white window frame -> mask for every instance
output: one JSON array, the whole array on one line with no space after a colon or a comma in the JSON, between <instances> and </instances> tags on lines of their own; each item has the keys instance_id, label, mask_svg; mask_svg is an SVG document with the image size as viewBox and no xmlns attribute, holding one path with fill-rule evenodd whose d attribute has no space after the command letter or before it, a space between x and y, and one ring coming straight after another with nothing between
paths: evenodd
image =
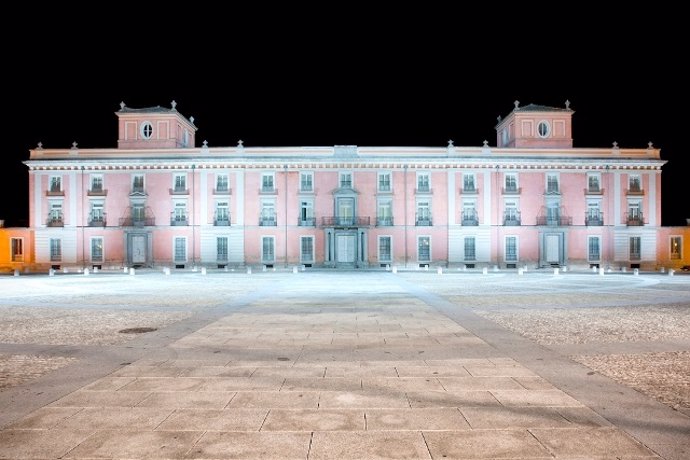
<instances>
[{"instance_id":1,"label":"white window frame","mask_svg":"<svg viewBox=\"0 0 690 460\"><path fill-rule=\"evenodd\" d=\"M24 257L25 252L24 239L23 237L10 237L10 260L13 262L24 262ZM20 250L19 252L15 252L15 248L18 246ZM14 243L18 241L18 244Z\"/></svg>"},{"instance_id":2,"label":"white window frame","mask_svg":"<svg viewBox=\"0 0 690 460\"><path fill-rule=\"evenodd\" d=\"M266 193L272 193L276 191L276 177L275 172L261 172L261 181L260 188L261 192ZM270 178L270 181L266 181L264 180ZM268 186L268 182L270 182L270 187Z\"/></svg>"},{"instance_id":3,"label":"white window frame","mask_svg":"<svg viewBox=\"0 0 690 460\"><path fill-rule=\"evenodd\" d=\"M476 237L474 236L464 236L463 239L463 261L474 262L477 260L476 254L477 252ZM468 241L472 239L472 245L473 253L472 257L468 257L467 251Z\"/></svg>"},{"instance_id":4,"label":"white window frame","mask_svg":"<svg viewBox=\"0 0 690 460\"><path fill-rule=\"evenodd\" d=\"M147 120L141 122L139 132L142 139L147 140L153 139L154 131L154 126L152 122Z\"/></svg>"},{"instance_id":5,"label":"white window frame","mask_svg":"<svg viewBox=\"0 0 690 460\"><path fill-rule=\"evenodd\" d=\"M271 216L277 227L277 215L276 200L273 198L269 198L267 199L261 199L260 218L262 222L267 219L270 219ZM272 215L268 215L265 211L271 209L273 210Z\"/></svg>"},{"instance_id":6,"label":"white window frame","mask_svg":"<svg viewBox=\"0 0 690 460\"><path fill-rule=\"evenodd\" d=\"M602 245L601 236L597 235L588 235L586 243L587 257L588 262L600 262L601 260ZM597 240L598 257L595 259L591 257L592 255L590 249L592 239L593 240Z\"/></svg>"},{"instance_id":7,"label":"white window frame","mask_svg":"<svg viewBox=\"0 0 690 460\"><path fill-rule=\"evenodd\" d=\"M504 173L504 179L503 183L504 187L504 190L509 193L514 193L518 191L519 189L519 174L515 172L508 172ZM508 181L509 177L514 179L515 185L514 189L509 188L508 185Z\"/></svg>"},{"instance_id":8,"label":"white window frame","mask_svg":"<svg viewBox=\"0 0 690 460\"><path fill-rule=\"evenodd\" d=\"M338 180L338 181L339 188L349 188L353 189L354 187L354 174L350 171L339 171ZM343 187L343 180L345 176L349 176L349 180L350 184L351 185Z\"/></svg>"},{"instance_id":9,"label":"white window frame","mask_svg":"<svg viewBox=\"0 0 690 460\"><path fill-rule=\"evenodd\" d=\"M431 263L433 258L432 254L432 240L430 235L420 235L418 236L417 237L417 259L418 263ZM429 255L428 260L424 260L420 259L420 243L422 239L428 239L428 246L429 250L428 251Z\"/></svg>"},{"instance_id":10,"label":"white window frame","mask_svg":"<svg viewBox=\"0 0 690 460\"><path fill-rule=\"evenodd\" d=\"M515 235L505 235L504 238L504 251L503 249L504 261L507 263L516 263L520 260L519 247L519 236ZM508 238L514 238L515 242L515 259L508 259Z\"/></svg>"},{"instance_id":11,"label":"white window frame","mask_svg":"<svg viewBox=\"0 0 690 460\"><path fill-rule=\"evenodd\" d=\"M314 171L300 171L300 183L299 187L300 192L314 192ZM304 178L309 178L309 187L304 187L305 183Z\"/></svg>"},{"instance_id":12,"label":"white window frame","mask_svg":"<svg viewBox=\"0 0 690 460\"><path fill-rule=\"evenodd\" d=\"M144 174L137 173L132 175L131 186L131 190L132 192L136 192L143 193L145 190L145 174ZM141 178L141 190L138 190L136 186L137 178ZM173 186L174 188L174 184L173 182Z\"/></svg>"},{"instance_id":13,"label":"white window frame","mask_svg":"<svg viewBox=\"0 0 690 460\"><path fill-rule=\"evenodd\" d=\"M313 263L315 259L315 240L314 236L307 235L305 236L300 236L300 261L303 263ZM305 258L303 250L304 247L302 242L306 239L311 240L311 258L309 259ZM275 247L274 250L275 253Z\"/></svg>"},{"instance_id":14,"label":"white window frame","mask_svg":"<svg viewBox=\"0 0 690 460\"><path fill-rule=\"evenodd\" d=\"M560 174L556 172L549 172L545 174L545 189L547 193L551 193L560 194L561 190L561 187ZM549 188L549 178L552 178L551 177L555 178L556 184L556 190L554 191L550 191Z\"/></svg>"},{"instance_id":15,"label":"white window frame","mask_svg":"<svg viewBox=\"0 0 690 460\"><path fill-rule=\"evenodd\" d=\"M188 190L187 185L187 173L174 173L172 177L172 190L176 192L185 192ZM183 185L182 189L178 188L178 183L179 181ZM178 178L182 180L178 181Z\"/></svg>"},{"instance_id":16,"label":"white window frame","mask_svg":"<svg viewBox=\"0 0 690 460\"><path fill-rule=\"evenodd\" d=\"M219 262L227 262L229 259L229 238L226 236L216 236L216 260ZM225 240L225 251L224 258L221 258L220 248L222 246L219 244L221 240Z\"/></svg>"},{"instance_id":17,"label":"white window frame","mask_svg":"<svg viewBox=\"0 0 690 460\"><path fill-rule=\"evenodd\" d=\"M628 189L629 191L638 192L642 192L643 190L643 185L642 178L640 174L629 174L628 177ZM636 190L633 186L633 183L635 179L638 184L639 187Z\"/></svg>"},{"instance_id":18,"label":"white window frame","mask_svg":"<svg viewBox=\"0 0 690 460\"><path fill-rule=\"evenodd\" d=\"M60 238L50 238L49 243L49 257L51 262L62 262L62 246L61 242L62 242Z\"/></svg>"},{"instance_id":19,"label":"white window frame","mask_svg":"<svg viewBox=\"0 0 690 460\"><path fill-rule=\"evenodd\" d=\"M221 200L216 200L215 204L214 213L214 220L219 221L226 221L230 222L230 210L229 201L226 199L219 199ZM220 210L224 210L225 214L225 219L220 219Z\"/></svg>"},{"instance_id":20,"label":"white window frame","mask_svg":"<svg viewBox=\"0 0 690 460\"><path fill-rule=\"evenodd\" d=\"M183 264L187 262L188 258L188 248L187 246L188 242L186 236L174 236L172 240L172 256L174 264ZM178 259L177 246L177 241L184 241L184 259Z\"/></svg>"},{"instance_id":21,"label":"white window frame","mask_svg":"<svg viewBox=\"0 0 690 460\"><path fill-rule=\"evenodd\" d=\"M261 258L261 263L275 263L276 259L276 255L275 236L260 236ZM266 258L266 255L264 251L264 241L268 239L272 240L272 250L273 254L271 259Z\"/></svg>"},{"instance_id":22,"label":"white window frame","mask_svg":"<svg viewBox=\"0 0 690 460\"><path fill-rule=\"evenodd\" d=\"M188 224L190 217L188 213L187 200L175 200L173 203L173 214L172 218L177 222L182 222L186 221Z\"/></svg>"},{"instance_id":23,"label":"white window frame","mask_svg":"<svg viewBox=\"0 0 690 460\"><path fill-rule=\"evenodd\" d=\"M669 235L669 256L670 260L683 260L683 235ZM675 238L679 240L679 246L678 251L676 254L673 249L674 247L674 242ZM677 256L674 255L677 254Z\"/></svg>"},{"instance_id":24,"label":"white window frame","mask_svg":"<svg viewBox=\"0 0 690 460\"><path fill-rule=\"evenodd\" d=\"M551 131L552 133L551 124L546 120L541 120L537 122L536 127L536 133L538 137L543 139L551 137ZM542 134L540 130L541 125L546 127L546 132Z\"/></svg>"},{"instance_id":25,"label":"white window frame","mask_svg":"<svg viewBox=\"0 0 690 460\"><path fill-rule=\"evenodd\" d=\"M393 189L392 174L390 171L382 171L377 173L377 191L385 193L392 193ZM388 180L388 184L387 188L382 188L382 178L386 178L386 176Z\"/></svg>"},{"instance_id":26,"label":"white window frame","mask_svg":"<svg viewBox=\"0 0 690 460\"><path fill-rule=\"evenodd\" d=\"M49 175L48 187L48 191L54 193L59 193L63 191L62 176L60 175L51 175L50 177ZM58 186L54 191L53 187L53 183L56 182Z\"/></svg>"},{"instance_id":27,"label":"white window frame","mask_svg":"<svg viewBox=\"0 0 690 460\"><path fill-rule=\"evenodd\" d=\"M104 181L104 176L101 174L91 174L90 177L89 186L89 190L92 192L102 192L105 190ZM96 180L100 180L100 189L95 189L94 187L94 183Z\"/></svg>"},{"instance_id":28,"label":"white window frame","mask_svg":"<svg viewBox=\"0 0 690 460\"><path fill-rule=\"evenodd\" d=\"M392 225L393 221L393 202L392 198L388 197L386 198L379 198L377 201L377 211L376 215L377 221L377 225L379 224L379 220L387 222L381 225ZM386 209L386 206L388 209L388 214L382 213L382 210Z\"/></svg>"},{"instance_id":29,"label":"white window frame","mask_svg":"<svg viewBox=\"0 0 690 460\"><path fill-rule=\"evenodd\" d=\"M588 173L587 173L586 179L587 181L586 185L586 189L588 192L597 193L601 192L602 188L602 178L600 173L592 172ZM596 179L597 181L597 188L595 189L591 188L590 185L590 180L592 179Z\"/></svg>"},{"instance_id":30,"label":"white window frame","mask_svg":"<svg viewBox=\"0 0 690 460\"><path fill-rule=\"evenodd\" d=\"M379 235L377 239L377 251L378 261L381 263L389 263L393 261L393 237L390 235ZM382 257L381 246L381 240L386 237L389 241L389 251L388 258Z\"/></svg>"},{"instance_id":31,"label":"white window frame","mask_svg":"<svg viewBox=\"0 0 690 460\"><path fill-rule=\"evenodd\" d=\"M642 240L641 236L630 236L629 239L628 249L629 251L629 260L632 261L638 261L642 260ZM636 240L638 243L638 251L636 254L637 257L633 258L633 240Z\"/></svg>"},{"instance_id":32,"label":"white window frame","mask_svg":"<svg viewBox=\"0 0 690 460\"><path fill-rule=\"evenodd\" d=\"M432 188L431 180L431 176L430 172L423 171L425 172L417 172L416 177L416 183L417 191L423 193L427 193L431 192ZM424 178L425 176L428 186L425 190L420 187L420 178Z\"/></svg>"},{"instance_id":33,"label":"white window frame","mask_svg":"<svg viewBox=\"0 0 690 460\"><path fill-rule=\"evenodd\" d=\"M465 172L462 175L462 188L463 192L476 192L478 189L477 181L477 177L475 173L471 173ZM466 185L466 178L471 179L467 182L471 182L472 188L467 188Z\"/></svg>"},{"instance_id":34,"label":"white window frame","mask_svg":"<svg viewBox=\"0 0 690 460\"><path fill-rule=\"evenodd\" d=\"M226 173L217 173L216 176L215 190L219 192L226 192L230 191L230 186L229 175ZM225 184L224 188L218 186L220 185L221 179L224 179Z\"/></svg>"},{"instance_id":35,"label":"white window frame","mask_svg":"<svg viewBox=\"0 0 690 460\"><path fill-rule=\"evenodd\" d=\"M299 201L299 218L298 216L299 223L306 226L305 223L309 220L315 219L314 208L314 198L300 198ZM303 212L306 208L306 212L304 214Z\"/></svg>"},{"instance_id":36,"label":"white window frame","mask_svg":"<svg viewBox=\"0 0 690 460\"><path fill-rule=\"evenodd\" d=\"M104 236L94 236L90 238L89 251L90 249L90 259L92 263L103 263L105 260L105 251ZM94 259L94 243L100 239L101 249L100 259Z\"/></svg>"}]
</instances>

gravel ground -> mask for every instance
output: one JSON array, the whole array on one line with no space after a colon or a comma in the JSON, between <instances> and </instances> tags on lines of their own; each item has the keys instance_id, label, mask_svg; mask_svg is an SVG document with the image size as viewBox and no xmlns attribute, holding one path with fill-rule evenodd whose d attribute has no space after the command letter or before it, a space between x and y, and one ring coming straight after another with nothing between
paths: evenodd
<instances>
[{"instance_id":1,"label":"gravel ground","mask_svg":"<svg viewBox=\"0 0 690 460\"><path fill-rule=\"evenodd\" d=\"M75 361L75 358L63 357L54 357L0 354L0 389L7 388L18 385L47 373L65 366Z\"/></svg>"}]
</instances>

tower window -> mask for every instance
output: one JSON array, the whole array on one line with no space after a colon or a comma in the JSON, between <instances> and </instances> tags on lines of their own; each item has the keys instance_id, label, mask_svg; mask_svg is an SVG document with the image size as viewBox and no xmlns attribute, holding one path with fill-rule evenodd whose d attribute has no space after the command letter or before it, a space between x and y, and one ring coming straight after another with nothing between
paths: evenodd
<instances>
[{"instance_id":1,"label":"tower window","mask_svg":"<svg viewBox=\"0 0 690 460\"><path fill-rule=\"evenodd\" d=\"M550 133L550 126L547 121L542 121L538 123L537 128L537 132L539 136L539 137L544 138L549 137Z\"/></svg>"},{"instance_id":2,"label":"tower window","mask_svg":"<svg viewBox=\"0 0 690 460\"><path fill-rule=\"evenodd\" d=\"M140 129L142 138L145 139L151 139L153 132L153 126L151 122L146 121L141 124L141 128Z\"/></svg>"}]
</instances>

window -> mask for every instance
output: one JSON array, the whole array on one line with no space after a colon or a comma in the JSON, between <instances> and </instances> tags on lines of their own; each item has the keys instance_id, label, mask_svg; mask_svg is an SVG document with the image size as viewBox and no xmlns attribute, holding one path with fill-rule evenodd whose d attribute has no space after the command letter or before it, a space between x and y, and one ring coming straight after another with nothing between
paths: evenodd
<instances>
[{"instance_id":1,"label":"window","mask_svg":"<svg viewBox=\"0 0 690 460\"><path fill-rule=\"evenodd\" d=\"M59 176L51 176L50 179L49 187L49 191L52 193L59 193L62 191L61 182L61 177Z\"/></svg>"},{"instance_id":2,"label":"window","mask_svg":"<svg viewBox=\"0 0 690 460\"><path fill-rule=\"evenodd\" d=\"M48 225L61 226L63 222L62 203L58 202L50 202L50 208L48 221Z\"/></svg>"},{"instance_id":3,"label":"window","mask_svg":"<svg viewBox=\"0 0 690 460\"><path fill-rule=\"evenodd\" d=\"M260 226L276 226L277 224L276 220L275 205L274 201L270 200L263 200L262 205L260 219Z\"/></svg>"},{"instance_id":4,"label":"window","mask_svg":"<svg viewBox=\"0 0 690 460\"><path fill-rule=\"evenodd\" d=\"M476 210L476 203L474 199L470 200L463 200L463 205L461 217L461 221L462 225L478 225L478 216Z\"/></svg>"},{"instance_id":5,"label":"window","mask_svg":"<svg viewBox=\"0 0 690 460\"><path fill-rule=\"evenodd\" d=\"M301 242L300 247L300 261L304 263L312 263L314 260L314 236L302 236L300 239Z\"/></svg>"},{"instance_id":6,"label":"window","mask_svg":"<svg viewBox=\"0 0 690 460\"><path fill-rule=\"evenodd\" d=\"M393 225L392 206L392 201L389 199L383 199L378 201L377 220L377 225L382 226L389 226Z\"/></svg>"},{"instance_id":7,"label":"window","mask_svg":"<svg viewBox=\"0 0 690 460\"><path fill-rule=\"evenodd\" d=\"M62 257L61 248L61 240L56 238L50 238L50 261L61 261Z\"/></svg>"},{"instance_id":8,"label":"window","mask_svg":"<svg viewBox=\"0 0 690 460\"><path fill-rule=\"evenodd\" d=\"M300 172L300 191L305 192L313 192L313 172Z\"/></svg>"},{"instance_id":9,"label":"window","mask_svg":"<svg viewBox=\"0 0 690 460\"><path fill-rule=\"evenodd\" d=\"M547 174L547 193L551 193L555 194L559 193L559 184L558 175L556 174Z\"/></svg>"},{"instance_id":10,"label":"window","mask_svg":"<svg viewBox=\"0 0 690 460\"><path fill-rule=\"evenodd\" d=\"M103 192L103 176L99 175L92 175L91 178L91 192L93 192L98 193Z\"/></svg>"},{"instance_id":11,"label":"window","mask_svg":"<svg viewBox=\"0 0 690 460\"><path fill-rule=\"evenodd\" d=\"M587 204L586 219L586 225L603 225L603 220L600 209L600 200L589 200Z\"/></svg>"},{"instance_id":12,"label":"window","mask_svg":"<svg viewBox=\"0 0 690 460\"><path fill-rule=\"evenodd\" d=\"M268 192L266 193L274 192L275 190L274 175L273 173L263 173L262 175L261 190L263 192Z\"/></svg>"},{"instance_id":13,"label":"window","mask_svg":"<svg viewBox=\"0 0 690 460\"><path fill-rule=\"evenodd\" d=\"M537 126L537 133L539 137L544 138L549 137L550 133L550 126L548 122L544 121L540 121Z\"/></svg>"},{"instance_id":14,"label":"window","mask_svg":"<svg viewBox=\"0 0 690 460\"><path fill-rule=\"evenodd\" d=\"M216 203L215 218L215 225L229 225L230 223L229 207L227 201L219 201Z\"/></svg>"},{"instance_id":15,"label":"window","mask_svg":"<svg viewBox=\"0 0 690 460\"><path fill-rule=\"evenodd\" d=\"M146 121L141 124L140 129L141 137L146 140L151 139L153 132L153 126L151 122L147 121Z\"/></svg>"},{"instance_id":16,"label":"window","mask_svg":"<svg viewBox=\"0 0 690 460\"><path fill-rule=\"evenodd\" d=\"M520 215L519 211L518 202L510 200L512 201L505 201L504 216L504 225L520 225Z\"/></svg>"},{"instance_id":17,"label":"window","mask_svg":"<svg viewBox=\"0 0 690 460\"><path fill-rule=\"evenodd\" d=\"M187 242L185 237L174 237L174 262L178 263L182 263L186 262L187 258Z\"/></svg>"},{"instance_id":18,"label":"window","mask_svg":"<svg viewBox=\"0 0 690 460\"><path fill-rule=\"evenodd\" d=\"M173 225L177 224L178 225L187 225L187 215L186 202L177 202L174 204L173 219Z\"/></svg>"},{"instance_id":19,"label":"window","mask_svg":"<svg viewBox=\"0 0 690 460\"><path fill-rule=\"evenodd\" d=\"M476 190L475 178L474 174L463 174L463 192L475 192Z\"/></svg>"},{"instance_id":20,"label":"window","mask_svg":"<svg viewBox=\"0 0 690 460\"><path fill-rule=\"evenodd\" d=\"M427 201L418 201L417 204L416 225L421 226L431 226L431 222L430 203Z\"/></svg>"},{"instance_id":21,"label":"window","mask_svg":"<svg viewBox=\"0 0 690 460\"><path fill-rule=\"evenodd\" d=\"M629 175L629 191L632 192L641 192L642 190L641 184L641 180L640 176L635 175L631 175L630 177Z\"/></svg>"},{"instance_id":22,"label":"window","mask_svg":"<svg viewBox=\"0 0 690 460\"><path fill-rule=\"evenodd\" d=\"M187 188L186 187L186 174L175 174L174 177L174 192L186 192Z\"/></svg>"},{"instance_id":23,"label":"window","mask_svg":"<svg viewBox=\"0 0 690 460\"><path fill-rule=\"evenodd\" d=\"M183 146L186 147L189 145L189 132L186 128L183 133Z\"/></svg>"},{"instance_id":24,"label":"window","mask_svg":"<svg viewBox=\"0 0 690 460\"><path fill-rule=\"evenodd\" d=\"M220 174L216 176L216 192L228 192L229 190L229 180L228 175L224 174Z\"/></svg>"},{"instance_id":25,"label":"window","mask_svg":"<svg viewBox=\"0 0 690 460\"><path fill-rule=\"evenodd\" d=\"M430 183L430 177L429 173L418 173L417 176L417 191L420 192L430 192L431 188Z\"/></svg>"},{"instance_id":26,"label":"window","mask_svg":"<svg viewBox=\"0 0 690 460\"><path fill-rule=\"evenodd\" d=\"M262 237L262 249L261 260L264 262L275 262L275 257L274 244L275 240L274 237L268 236L270 237Z\"/></svg>"},{"instance_id":27,"label":"window","mask_svg":"<svg viewBox=\"0 0 690 460\"><path fill-rule=\"evenodd\" d=\"M506 128L502 130L502 144L503 146L507 146L509 138L509 136L508 129Z\"/></svg>"},{"instance_id":28,"label":"window","mask_svg":"<svg viewBox=\"0 0 690 460\"><path fill-rule=\"evenodd\" d=\"M217 247L217 261L223 262L228 260L228 237L216 237Z\"/></svg>"},{"instance_id":29,"label":"window","mask_svg":"<svg viewBox=\"0 0 690 460\"><path fill-rule=\"evenodd\" d=\"M103 248L104 250L103 237L91 237L91 262L103 262L104 259Z\"/></svg>"},{"instance_id":30,"label":"window","mask_svg":"<svg viewBox=\"0 0 690 460\"><path fill-rule=\"evenodd\" d=\"M24 242L23 238L11 238L11 258L12 262L23 262L24 258Z\"/></svg>"},{"instance_id":31,"label":"window","mask_svg":"<svg viewBox=\"0 0 690 460\"><path fill-rule=\"evenodd\" d=\"M354 212L355 206L354 198L337 198L337 218L341 225L348 225L353 223L355 214Z\"/></svg>"},{"instance_id":32,"label":"window","mask_svg":"<svg viewBox=\"0 0 690 460\"><path fill-rule=\"evenodd\" d=\"M630 260L641 260L641 237L630 237Z\"/></svg>"},{"instance_id":33,"label":"window","mask_svg":"<svg viewBox=\"0 0 690 460\"><path fill-rule=\"evenodd\" d=\"M378 173L378 192L391 192L391 173L389 172Z\"/></svg>"},{"instance_id":34,"label":"window","mask_svg":"<svg viewBox=\"0 0 690 460\"><path fill-rule=\"evenodd\" d=\"M340 188L352 188L352 173L350 172L340 172L339 174L339 178Z\"/></svg>"},{"instance_id":35,"label":"window","mask_svg":"<svg viewBox=\"0 0 690 460\"><path fill-rule=\"evenodd\" d=\"M418 262L431 262L430 241L430 236L419 236L418 239Z\"/></svg>"},{"instance_id":36,"label":"window","mask_svg":"<svg viewBox=\"0 0 690 460\"><path fill-rule=\"evenodd\" d=\"M546 225L556 226L561 225L561 216L560 207L559 203L555 202L547 203L546 213L547 211L546 220Z\"/></svg>"},{"instance_id":37,"label":"window","mask_svg":"<svg viewBox=\"0 0 690 460\"><path fill-rule=\"evenodd\" d=\"M670 258L673 260L677 260L682 259L682 236L670 236Z\"/></svg>"},{"instance_id":38,"label":"window","mask_svg":"<svg viewBox=\"0 0 690 460\"><path fill-rule=\"evenodd\" d=\"M518 256L517 237L515 236L505 236L505 262L515 262L518 260Z\"/></svg>"},{"instance_id":39,"label":"window","mask_svg":"<svg viewBox=\"0 0 690 460\"><path fill-rule=\"evenodd\" d=\"M596 236L588 236L588 260L593 262L600 261L600 237Z\"/></svg>"},{"instance_id":40,"label":"window","mask_svg":"<svg viewBox=\"0 0 690 460\"><path fill-rule=\"evenodd\" d=\"M135 193L144 193L144 175L134 175L132 179L132 192Z\"/></svg>"},{"instance_id":41,"label":"window","mask_svg":"<svg viewBox=\"0 0 690 460\"><path fill-rule=\"evenodd\" d=\"M632 201L628 203L628 208L627 225L643 225L643 216L641 208L641 203L638 201Z\"/></svg>"},{"instance_id":42,"label":"window","mask_svg":"<svg viewBox=\"0 0 690 460\"><path fill-rule=\"evenodd\" d=\"M298 225L302 226L315 226L315 221L313 211L313 200L300 200L300 213Z\"/></svg>"},{"instance_id":43,"label":"window","mask_svg":"<svg viewBox=\"0 0 690 460\"><path fill-rule=\"evenodd\" d=\"M518 192L517 174L511 173L506 173L505 176L505 191L508 192Z\"/></svg>"},{"instance_id":44,"label":"window","mask_svg":"<svg viewBox=\"0 0 690 460\"><path fill-rule=\"evenodd\" d=\"M587 176L588 184L588 192L592 193L596 193L600 192L601 188L600 187L600 179L599 175L591 174Z\"/></svg>"},{"instance_id":45,"label":"window","mask_svg":"<svg viewBox=\"0 0 690 460\"><path fill-rule=\"evenodd\" d=\"M464 260L471 261L476 260L476 246L475 237L464 237Z\"/></svg>"},{"instance_id":46,"label":"window","mask_svg":"<svg viewBox=\"0 0 690 460\"><path fill-rule=\"evenodd\" d=\"M144 222L145 218L145 210L144 205L139 203L136 203L132 205L132 218L133 222L137 223L138 222Z\"/></svg>"},{"instance_id":47,"label":"window","mask_svg":"<svg viewBox=\"0 0 690 460\"><path fill-rule=\"evenodd\" d=\"M392 246L391 241L391 236L378 236L378 258L380 262L388 262L392 261L392 254L391 250Z\"/></svg>"},{"instance_id":48,"label":"window","mask_svg":"<svg viewBox=\"0 0 690 460\"><path fill-rule=\"evenodd\" d=\"M89 221L90 225L99 224L103 224L105 221L105 215L103 209L104 207L103 202L99 202L93 201L95 202L91 202L91 208L90 217Z\"/></svg>"}]
</instances>

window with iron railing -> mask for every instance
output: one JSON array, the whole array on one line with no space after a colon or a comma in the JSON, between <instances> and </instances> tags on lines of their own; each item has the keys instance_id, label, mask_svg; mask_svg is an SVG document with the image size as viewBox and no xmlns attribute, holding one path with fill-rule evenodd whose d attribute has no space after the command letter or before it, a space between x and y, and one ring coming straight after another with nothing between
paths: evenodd
<instances>
[{"instance_id":1,"label":"window with iron railing","mask_svg":"<svg viewBox=\"0 0 690 460\"><path fill-rule=\"evenodd\" d=\"M392 260L391 243L391 236L379 236L378 240L379 262L389 262Z\"/></svg>"},{"instance_id":2,"label":"window with iron railing","mask_svg":"<svg viewBox=\"0 0 690 460\"><path fill-rule=\"evenodd\" d=\"M419 236L418 239L418 262L431 262L430 247L430 237L426 236Z\"/></svg>"},{"instance_id":3,"label":"window with iron railing","mask_svg":"<svg viewBox=\"0 0 690 460\"><path fill-rule=\"evenodd\" d=\"M641 237L630 237L629 244L629 248L630 260L641 260Z\"/></svg>"},{"instance_id":4,"label":"window with iron railing","mask_svg":"<svg viewBox=\"0 0 690 460\"><path fill-rule=\"evenodd\" d=\"M597 236L589 236L588 239L588 261L600 261L600 238Z\"/></svg>"},{"instance_id":5,"label":"window with iron railing","mask_svg":"<svg viewBox=\"0 0 690 460\"><path fill-rule=\"evenodd\" d=\"M475 237L464 237L464 260L471 261L476 260L476 242Z\"/></svg>"},{"instance_id":6,"label":"window with iron railing","mask_svg":"<svg viewBox=\"0 0 690 460\"><path fill-rule=\"evenodd\" d=\"M228 237L216 237L217 247L217 261L228 261Z\"/></svg>"}]
</instances>

